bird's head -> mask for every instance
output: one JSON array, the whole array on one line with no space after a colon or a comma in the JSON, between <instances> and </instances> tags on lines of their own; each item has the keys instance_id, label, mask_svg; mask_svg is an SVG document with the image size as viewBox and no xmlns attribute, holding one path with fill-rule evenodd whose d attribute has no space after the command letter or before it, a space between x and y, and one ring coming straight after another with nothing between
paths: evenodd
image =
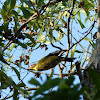
<instances>
[{"instance_id":1,"label":"bird's head","mask_svg":"<svg viewBox=\"0 0 100 100\"><path fill-rule=\"evenodd\" d=\"M35 69L35 65L37 64L31 64L33 65L29 65L31 66L26 69L30 70L34 70Z\"/></svg>"}]
</instances>

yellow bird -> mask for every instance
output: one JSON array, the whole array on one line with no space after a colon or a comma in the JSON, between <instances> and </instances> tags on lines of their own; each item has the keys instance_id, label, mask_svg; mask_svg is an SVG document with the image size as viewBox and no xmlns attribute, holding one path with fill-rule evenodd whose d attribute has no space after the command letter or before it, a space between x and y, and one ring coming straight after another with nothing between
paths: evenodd
<instances>
[{"instance_id":1,"label":"yellow bird","mask_svg":"<svg viewBox=\"0 0 100 100\"><path fill-rule=\"evenodd\" d=\"M39 60L40 61L36 64L29 65L31 66L27 69L39 71L42 71L47 70L51 68L53 68L62 61L74 62L72 61L76 58L70 58L58 56L61 51L57 51L52 53L51 53L43 58Z\"/></svg>"}]
</instances>

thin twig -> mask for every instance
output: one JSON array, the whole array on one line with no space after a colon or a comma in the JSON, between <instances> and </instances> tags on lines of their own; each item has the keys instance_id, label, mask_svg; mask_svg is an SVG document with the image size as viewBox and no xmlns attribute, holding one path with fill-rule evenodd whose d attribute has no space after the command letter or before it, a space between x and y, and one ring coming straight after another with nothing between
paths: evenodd
<instances>
[{"instance_id":1,"label":"thin twig","mask_svg":"<svg viewBox=\"0 0 100 100\"><path fill-rule=\"evenodd\" d=\"M77 73L79 77L80 81L82 81L83 80L81 71L80 66L80 62L78 61L74 64L76 65Z\"/></svg>"},{"instance_id":2,"label":"thin twig","mask_svg":"<svg viewBox=\"0 0 100 100\"><path fill-rule=\"evenodd\" d=\"M44 8L49 6L49 5L58 3L58 1L57 0L55 1L50 1L41 7L40 11L38 12L41 13Z\"/></svg>"},{"instance_id":3,"label":"thin twig","mask_svg":"<svg viewBox=\"0 0 100 100\"><path fill-rule=\"evenodd\" d=\"M69 16L67 26L68 24L67 29L67 40L68 44L67 47L66 58L68 56L70 48L70 36L69 38L70 30L70 23L71 15L72 15L75 3L75 0L73 0L73 5ZM65 60L63 63L62 69L63 69L66 62ZM64 53L63 51L62 53Z\"/></svg>"},{"instance_id":4,"label":"thin twig","mask_svg":"<svg viewBox=\"0 0 100 100\"><path fill-rule=\"evenodd\" d=\"M80 47L85 51L83 52L87 52L82 46L79 42ZM72 34L72 32L71 35L74 39L77 43L77 41L76 39Z\"/></svg>"},{"instance_id":5,"label":"thin twig","mask_svg":"<svg viewBox=\"0 0 100 100\"><path fill-rule=\"evenodd\" d=\"M90 33L94 27L96 21L95 20L91 27L90 31L82 38L77 42L72 45L69 49L69 50L75 45L81 42L86 36L90 34ZM66 49L64 50L62 51L69 51Z\"/></svg>"},{"instance_id":6,"label":"thin twig","mask_svg":"<svg viewBox=\"0 0 100 100\"><path fill-rule=\"evenodd\" d=\"M59 73L59 78L63 78L63 70L60 66L60 64L58 64L59 71L60 75Z\"/></svg>"},{"instance_id":7,"label":"thin twig","mask_svg":"<svg viewBox=\"0 0 100 100\"><path fill-rule=\"evenodd\" d=\"M25 90L27 91L36 90L40 87L35 87L33 88L29 88ZM11 95L10 96L5 98L6 99L2 99L0 100L5 100L10 98L13 97L13 94ZM21 94L20 91L19 94Z\"/></svg>"},{"instance_id":8,"label":"thin twig","mask_svg":"<svg viewBox=\"0 0 100 100\"><path fill-rule=\"evenodd\" d=\"M39 14L35 13L21 26L15 33L15 36L21 32L19 31L22 31L23 27L24 29L26 25L32 20L37 18L39 16L37 15ZM4 52L6 50L8 46L11 46L9 45L13 43L12 39L10 42L6 44L6 45L3 49Z\"/></svg>"},{"instance_id":9,"label":"thin twig","mask_svg":"<svg viewBox=\"0 0 100 100\"><path fill-rule=\"evenodd\" d=\"M43 5L39 12L40 13L35 12L23 25L15 32L15 37L19 32L20 34L20 31L24 28L25 28L26 25L32 20L33 20L39 16L37 15L41 15L41 12L43 9L51 4L54 4L59 2L57 1L52 1L54 2L51 1L47 3L48 4ZM13 42L12 39L9 43L7 43L3 49L4 52ZM33 6L34 6L34 5L33 4Z\"/></svg>"},{"instance_id":10,"label":"thin twig","mask_svg":"<svg viewBox=\"0 0 100 100\"><path fill-rule=\"evenodd\" d=\"M91 45L90 43L85 54L85 57L83 62L81 66L81 68L82 68L86 61L87 55L88 52Z\"/></svg>"},{"instance_id":11,"label":"thin twig","mask_svg":"<svg viewBox=\"0 0 100 100\"><path fill-rule=\"evenodd\" d=\"M52 43L51 44L52 46L58 49L62 50L60 47L56 46Z\"/></svg>"},{"instance_id":12,"label":"thin twig","mask_svg":"<svg viewBox=\"0 0 100 100\"><path fill-rule=\"evenodd\" d=\"M29 0L31 4L32 5L35 12L39 12L35 9L34 2L30 0Z\"/></svg>"}]
</instances>

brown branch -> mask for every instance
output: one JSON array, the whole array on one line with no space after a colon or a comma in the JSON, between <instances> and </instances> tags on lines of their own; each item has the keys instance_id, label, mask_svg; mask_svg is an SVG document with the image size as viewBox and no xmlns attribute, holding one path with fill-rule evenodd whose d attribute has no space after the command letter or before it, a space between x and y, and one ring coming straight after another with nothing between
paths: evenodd
<instances>
[{"instance_id":1,"label":"brown branch","mask_svg":"<svg viewBox=\"0 0 100 100\"><path fill-rule=\"evenodd\" d=\"M38 17L38 15L36 11L23 25L15 32L15 37L19 32L20 34L20 31L24 28L25 28L26 25L32 20ZM9 41L5 46L3 49L4 52L13 42L14 41ZM40 13L42 12L40 11L44 10L42 9L50 4L48 3L43 6L42 7L39 12ZM52 4L55 2L53 2L49 3ZM33 7L35 6L33 5L32 3Z\"/></svg>"},{"instance_id":2,"label":"brown branch","mask_svg":"<svg viewBox=\"0 0 100 100\"><path fill-rule=\"evenodd\" d=\"M91 26L91 28L89 32L82 38L77 42L72 45L69 49L69 50L75 45L79 43L85 38L87 37L85 36L88 36L94 27L96 21L94 21L94 22ZM65 50L61 50L64 51L68 51L66 48ZM62 51L62 53L63 53L63 52Z\"/></svg>"},{"instance_id":3,"label":"brown branch","mask_svg":"<svg viewBox=\"0 0 100 100\"><path fill-rule=\"evenodd\" d=\"M72 72L67 74L63 74L63 77L72 75L76 75L77 73L76 69L75 71ZM51 72L50 74L42 72L40 72L40 74L51 75ZM34 72L30 70L27 70L35 74L37 72ZM81 68L81 70L88 70L85 68ZM59 74L52 74L54 75L58 75L59 77ZM61 70L61 69L60 68L60 70Z\"/></svg>"},{"instance_id":4,"label":"brown branch","mask_svg":"<svg viewBox=\"0 0 100 100\"><path fill-rule=\"evenodd\" d=\"M90 29L88 33L82 38L71 46L69 49L67 49L61 50L63 51L59 54L61 55L65 52L70 50L70 48L71 50L73 46L79 43L87 36L88 36L94 27L96 21L94 19L94 23L90 26L92 27L88 29Z\"/></svg>"},{"instance_id":5,"label":"brown branch","mask_svg":"<svg viewBox=\"0 0 100 100\"><path fill-rule=\"evenodd\" d=\"M70 25L71 15L72 15L75 3L76 0L73 0L73 5L68 19L68 23L67 26L68 24L67 30L67 34L68 46L68 50L70 47L70 40L69 36L70 32L70 27L69 29ZM68 53L65 55L68 56Z\"/></svg>"},{"instance_id":6,"label":"brown branch","mask_svg":"<svg viewBox=\"0 0 100 100\"><path fill-rule=\"evenodd\" d=\"M67 74L63 74L62 77L73 75L76 75L77 73L77 71L75 71ZM41 74L44 74L49 75L51 74L41 72ZM59 77L59 74L52 74L54 75L58 75ZM83 68L82 70L84 70Z\"/></svg>"},{"instance_id":7,"label":"brown branch","mask_svg":"<svg viewBox=\"0 0 100 100\"><path fill-rule=\"evenodd\" d=\"M83 62L81 66L81 68L82 68L86 61L87 55L88 52L91 45L90 43L85 54L85 57Z\"/></svg>"},{"instance_id":8,"label":"brown branch","mask_svg":"<svg viewBox=\"0 0 100 100\"><path fill-rule=\"evenodd\" d=\"M73 0L73 5L69 16L67 26L68 24L67 29L67 40L68 44L67 48L66 57L67 57L69 53L70 43L70 36L69 38L70 30L70 23L71 15L72 15L75 3L76 0ZM65 60L63 63L62 69L63 69L66 62ZM64 53L63 51L62 53Z\"/></svg>"},{"instance_id":9,"label":"brown branch","mask_svg":"<svg viewBox=\"0 0 100 100\"><path fill-rule=\"evenodd\" d=\"M41 12L44 8L49 6L49 5L58 3L58 1L49 1L48 3L42 6L39 12L40 14Z\"/></svg>"},{"instance_id":10,"label":"brown branch","mask_svg":"<svg viewBox=\"0 0 100 100\"><path fill-rule=\"evenodd\" d=\"M63 78L63 70L60 66L60 64L58 64L59 72L60 72L59 77L59 78Z\"/></svg>"},{"instance_id":11,"label":"brown branch","mask_svg":"<svg viewBox=\"0 0 100 100\"><path fill-rule=\"evenodd\" d=\"M77 74L80 80L82 87L83 87L87 86L85 84L84 75L83 77L81 71L80 66L80 62L77 61L76 64L75 62L76 66ZM84 100L87 100L86 94L84 92L83 95ZM86 68L86 70L87 70L87 69Z\"/></svg>"},{"instance_id":12,"label":"brown branch","mask_svg":"<svg viewBox=\"0 0 100 100\"><path fill-rule=\"evenodd\" d=\"M25 90L27 91L36 90L40 87L35 87L33 88L29 88ZM13 94L3 99L0 100L5 100L10 98L13 97ZM20 91L19 94L21 94Z\"/></svg>"},{"instance_id":13,"label":"brown branch","mask_svg":"<svg viewBox=\"0 0 100 100\"><path fill-rule=\"evenodd\" d=\"M52 43L51 44L52 46L58 49L62 50L60 47L56 46Z\"/></svg>"},{"instance_id":14,"label":"brown branch","mask_svg":"<svg viewBox=\"0 0 100 100\"><path fill-rule=\"evenodd\" d=\"M35 13L21 26L15 33L15 36L21 32L19 31L22 31L23 27L24 29L26 25L32 20L38 17L38 15L39 14ZM8 46L10 46L11 43L13 43L12 39L10 42L6 44L6 45L3 49L4 52L6 50Z\"/></svg>"},{"instance_id":15,"label":"brown branch","mask_svg":"<svg viewBox=\"0 0 100 100\"><path fill-rule=\"evenodd\" d=\"M77 61L75 64L76 66L77 74L80 80L82 87L85 87L85 84L84 79L81 72L80 66L80 62ZM88 100L85 98L87 98L85 94L83 96L84 100Z\"/></svg>"},{"instance_id":16,"label":"brown branch","mask_svg":"<svg viewBox=\"0 0 100 100\"><path fill-rule=\"evenodd\" d=\"M72 75L76 75L77 73L76 69L75 71L72 72L67 74L62 74L61 76L63 77ZM35 87L33 88L29 88L25 90L27 91L36 90L40 87ZM4 98L7 99L8 99L12 97L14 95L12 94L11 96ZM50 75L52 75L50 74L41 72L41 74ZM86 69L80 68L82 69L79 70L88 70ZM59 74L53 74L54 75L58 75L59 77ZM21 94L20 91L19 94ZM2 99L0 100L5 100L3 99ZM32 70L31 72L33 73ZM34 73L35 73L35 72L34 71ZM26 86L26 88L27 88L27 87Z\"/></svg>"},{"instance_id":17,"label":"brown branch","mask_svg":"<svg viewBox=\"0 0 100 100\"><path fill-rule=\"evenodd\" d=\"M29 21L27 21L16 31L15 35L18 35L16 34L20 33L20 31L24 28L25 28L26 25L32 20L38 17L38 15L44 14L42 13L41 13L44 8L47 7L52 4L55 4L61 1L56 1L58 0L55 1L50 1L46 4L42 6L39 12L37 11L36 10L34 5L35 4L31 2L31 3L33 7L36 12L35 11L34 15L31 16L28 20ZM3 49L4 52L13 42L14 41L9 41L11 42L7 43ZM65 0L67 1L69 0Z\"/></svg>"},{"instance_id":18,"label":"brown branch","mask_svg":"<svg viewBox=\"0 0 100 100\"><path fill-rule=\"evenodd\" d=\"M80 47L85 51L83 52L87 52L82 46L79 42ZM76 39L72 34L72 32L71 35L74 39L77 43L77 41Z\"/></svg>"},{"instance_id":19,"label":"brown branch","mask_svg":"<svg viewBox=\"0 0 100 100\"><path fill-rule=\"evenodd\" d=\"M83 80L81 71L80 66L80 62L78 61L74 64L76 65L77 73L79 77L80 81L82 81Z\"/></svg>"},{"instance_id":20,"label":"brown branch","mask_svg":"<svg viewBox=\"0 0 100 100\"><path fill-rule=\"evenodd\" d=\"M9 40L7 44L4 46L3 50L4 52L7 48L8 47L9 47L12 42Z\"/></svg>"},{"instance_id":21,"label":"brown branch","mask_svg":"<svg viewBox=\"0 0 100 100\"><path fill-rule=\"evenodd\" d=\"M100 0L98 0L98 30L97 39L100 39Z\"/></svg>"},{"instance_id":22,"label":"brown branch","mask_svg":"<svg viewBox=\"0 0 100 100\"><path fill-rule=\"evenodd\" d=\"M27 91L36 90L40 88L38 87L33 87L35 88L29 88L25 90Z\"/></svg>"},{"instance_id":23,"label":"brown branch","mask_svg":"<svg viewBox=\"0 0 100 100\"><path fill-rule=\"evenodd\" d=\"M35 9L34 2L30 0L29 0L31 4L32 5L35 12L39 12Z\"/></svg>"}]
</instances>

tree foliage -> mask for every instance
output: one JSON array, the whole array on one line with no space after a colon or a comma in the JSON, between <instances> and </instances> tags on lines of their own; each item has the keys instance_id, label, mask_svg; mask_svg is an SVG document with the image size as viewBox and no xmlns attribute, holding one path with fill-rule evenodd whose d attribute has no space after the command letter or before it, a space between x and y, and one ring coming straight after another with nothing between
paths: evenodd
<instances>
[{"instance_id":1,"label":"tree foliage","mask_svg":"<svg viewBox=\"0 0 100 100\"><path fill-rule=\"evenodd\" d=\"M20 94L24 98L31 99L33 98L37 100L48 100L55 99L61 100L63 97L63 100L78 100L86 97L89 100L99 100L100 98L99 93L100 89L99 84L99 79L100 75L92 69L88 69L89 75L90 75L93 82L94 86L92 90L84 85L83 72L88 68L85 67L89 60L92 51L95 45L95 35L94 35L97 31L97 0L5 0L1 0L0 3L1 7L0 8L0 69L1 67L0 74L0 79L1 85L0 87L1 99L5 99L12 98L16 100L20 99ZM44 48L45 52L51 48L54 48L54 50L61 50L64 57L75 57L78 62L78 66L76 62L68 64L69 63L64 62L58 65L59 69L59 73L55 73L56 68L50 74L45 72L40 72L30 71L26 70L30 63L30 59L35 56L31 54L39 50L39 54L42 55L42 48ZM76 74L79 78L80 82L76 84L74 84ZM29 73L33 73L32 75L29 80L27 78ZM42 75L45 74L46 80L41 79L45 77ZM12 74L16 76L15 80ZM38 76L40 80L36 80ZM32 88L29 84L28 86L27 83L32 85ZM6 92L8 88L9 92ZM56 78L54 77L56 74ZM23 80L27 80L27 82L25 81ZM32 77L36 76L35 78Z\"/></svg>"}]
</instances>

